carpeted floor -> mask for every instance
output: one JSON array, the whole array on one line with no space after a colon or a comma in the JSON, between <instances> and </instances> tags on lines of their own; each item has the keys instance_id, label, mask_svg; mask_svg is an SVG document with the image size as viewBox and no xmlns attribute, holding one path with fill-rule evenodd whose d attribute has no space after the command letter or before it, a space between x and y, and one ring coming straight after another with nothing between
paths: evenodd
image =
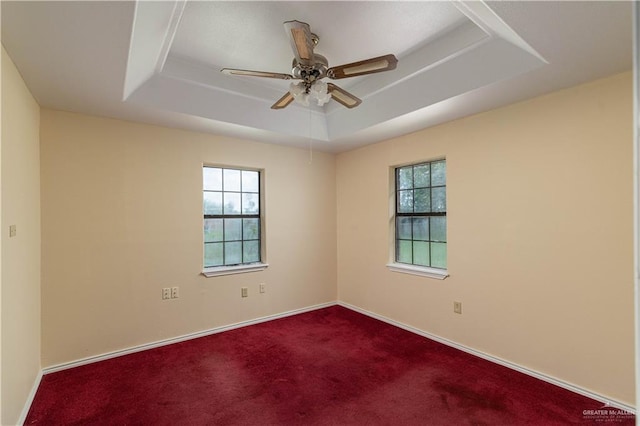
<instances>
[{"instance_id":1,"label":"carpeted floor","mask_svg":"<svg viewBox=\"0 0 640 426\"><path fill-rule=\"evenodd\" d=\"M328 308L74 368L44 376L25 424L30 425L471 425L559 425L589 423L635 424L635 417L584 397L338 306Z\"/></svg>"}]
</instances>

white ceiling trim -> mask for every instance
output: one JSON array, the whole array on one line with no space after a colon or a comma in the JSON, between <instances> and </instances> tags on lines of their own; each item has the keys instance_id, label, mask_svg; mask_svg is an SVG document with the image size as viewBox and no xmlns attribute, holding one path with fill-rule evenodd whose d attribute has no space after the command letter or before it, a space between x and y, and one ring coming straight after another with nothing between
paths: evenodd
<instances>
[{"instance_id":1,"label":"white ceiling trim","mask_svg":"<svg viewBox=\"0 0 640 426\"><path fill-rule=\"evenodd\" d=\"M294 103L284 110L270 110L271 104L288 90L288 82L283 81L281 90L276 89L271 81L269 85L261 84L261 79L233 77L221 74L214 68L170 56L171 44L179 27L186 0L170 2L137 2L125 80L125 101L159 109L198 116L211 120L328 143L334 140L347 138L360 132L418 110L424 110L446 100L485 86L544 66L547 62L495 14L485 3L479 1L455 3L457 8L468 18L466 22L446 32L419 49L400 59L396 71L362 77L348 89L364 100L363 104L351 111L332 101L323 108L316 107L306 108Z\"/></svg>"},{"instance_id":2,"label":"white ceiling trim","mask_svg":"<svg viewBox=\"0 0 640 426\"><path fill-rule=\"evenodd\" d=\"M156 72L160 73L164 68L168 56L180 22L183 15L187 0L177 0L174 5L174 9L171 15L171 19L167 29L167 33L163 39L163 43L157 66L156 67Z\"/></svg>"},{"instance_id":3,"label":"white ceiling trim","mask_svg":"<svg viewBox=\"0 0 640 426\"><path fill-rule=\"evenodd\" d=\"M481 1L475 1L461 0L456 3L456 7L477 25L489 34L495 37L499 37L512 43L536 57L544 63L548 63L545 59L500 18L494 11Z\"/></svg>"},{"instance_id":4,"label":"white ceiling trim","mask_svg":"<svg viewBox=\"0 0 640 426\"><path fill-rule=\"evenodd\" d=\"M122 100L126 101L136 89L162 71L160 58L162 58L164 45L169 45L167 38L171 24L175 21L178 3L185 2L151 2L137 1L135 5L133 22L127 61Z\"/></svg>"}]
</instances>

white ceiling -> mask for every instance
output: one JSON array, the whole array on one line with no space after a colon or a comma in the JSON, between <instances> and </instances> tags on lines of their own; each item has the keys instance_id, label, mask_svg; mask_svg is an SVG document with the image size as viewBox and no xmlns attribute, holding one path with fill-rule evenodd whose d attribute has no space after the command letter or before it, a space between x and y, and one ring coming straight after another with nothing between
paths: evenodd
<instances>
[{"instance_id":1,"label":"white ceiling","mask_svg":"<svg viewBox=\"0 0 640 426\"><path fill-rule=\"evenodd\" d=\"M632 67L632 23L631 2L488 2L370 1L316 2L181 1L141 2L20 2L2 1L2 42L38 102L45 107L195 130L273 143L307 147L311 138L315 149L339 152L626 70ZM364 103L350 111L333 101L323 107L308 108L293 104L283 110L270 110L270 106L287 91L287 81L223 75L218 71L224 67L290 73L293 54L282 22L295 19L309 23L321 40L314 51L327 57L331 67L393 52L399 59L397 70L333 82L361 98Z\"/></svg>"}]
</instances>

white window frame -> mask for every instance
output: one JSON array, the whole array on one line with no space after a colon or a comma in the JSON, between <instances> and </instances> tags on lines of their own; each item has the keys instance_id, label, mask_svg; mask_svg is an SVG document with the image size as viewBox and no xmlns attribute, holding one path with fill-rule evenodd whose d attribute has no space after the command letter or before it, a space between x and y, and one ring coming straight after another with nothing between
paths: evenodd
<instances>
[{"instance_id":1,"label":"white window frame","mask_svg":"<svg viewBox=\"0 0 640 426\"><path fill-rule=\"evenodd\" d=\"M389 261L386 266L390 271L420 276L434 279L443 280L450 276L448 269L437 268L396 262L396 202L396 170L403 167L425 163L435 162L443 160L446 161L446 157L438 157L440 158L429 159L397 165L391 166L389 170L389 208L390 218L389 222L390 226L389 239ZM447 253L447 266L448 264L448 251Z\"/></svg>"},{"instance_id":2,"label":"white window frame","mask_svg":"<svg viewBox=\"0 0 640 426\"><path fill-rule=\"evenodd\" d=\"M248 167L203 163L201 169L204 174L204 167L209 167L227 169L232 169L244 171L255 171L259 173L259 195L260 205L259 209L260 213L259 217L260 227L260 262L234 265L223 266L204 267L204 225L205 215L202 213L202 245L202 260L203 264L202 273L205 277L215 277L242 273L257 272L266 269L269 265L266 261L265 214L264 190L265 188L265 173L264 169L260 169ZM204 193L204 184L201 189L201 193Z\"/></svg>"}]
</instances>

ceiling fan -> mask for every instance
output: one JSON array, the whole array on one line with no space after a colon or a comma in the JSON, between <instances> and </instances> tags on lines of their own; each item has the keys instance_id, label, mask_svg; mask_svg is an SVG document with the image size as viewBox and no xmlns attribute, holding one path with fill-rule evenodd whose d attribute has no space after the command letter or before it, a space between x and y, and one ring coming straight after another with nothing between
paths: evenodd
<instances>
[{"instance_id":1,"label":"ceiling fan","mask_svg":"<svg viewBox=\"0 0 640 426\"><path fill-rule=\"evenodd\" d=\"M359 98L332 83L325 83L322 79L326 77L333 80L376 73L395 69L397 64L397 58L391 54L333 67L329 67L327 59L321 55L314 53L314 48L318 43L319 37L310 31L310 26L306 23L294 20L284 22L285 31L289 37L294 54L292 74L225 68L220 71L228 75L250 76L289 80L301 80L297 83L291 83L289 91L271 106L272 109L283 109L295 100L307 106L310 100L315 100L319 106L323 105L331 99L335 100L348 108L354 108L362 102Z\"/></svg>"}]
</instances>

